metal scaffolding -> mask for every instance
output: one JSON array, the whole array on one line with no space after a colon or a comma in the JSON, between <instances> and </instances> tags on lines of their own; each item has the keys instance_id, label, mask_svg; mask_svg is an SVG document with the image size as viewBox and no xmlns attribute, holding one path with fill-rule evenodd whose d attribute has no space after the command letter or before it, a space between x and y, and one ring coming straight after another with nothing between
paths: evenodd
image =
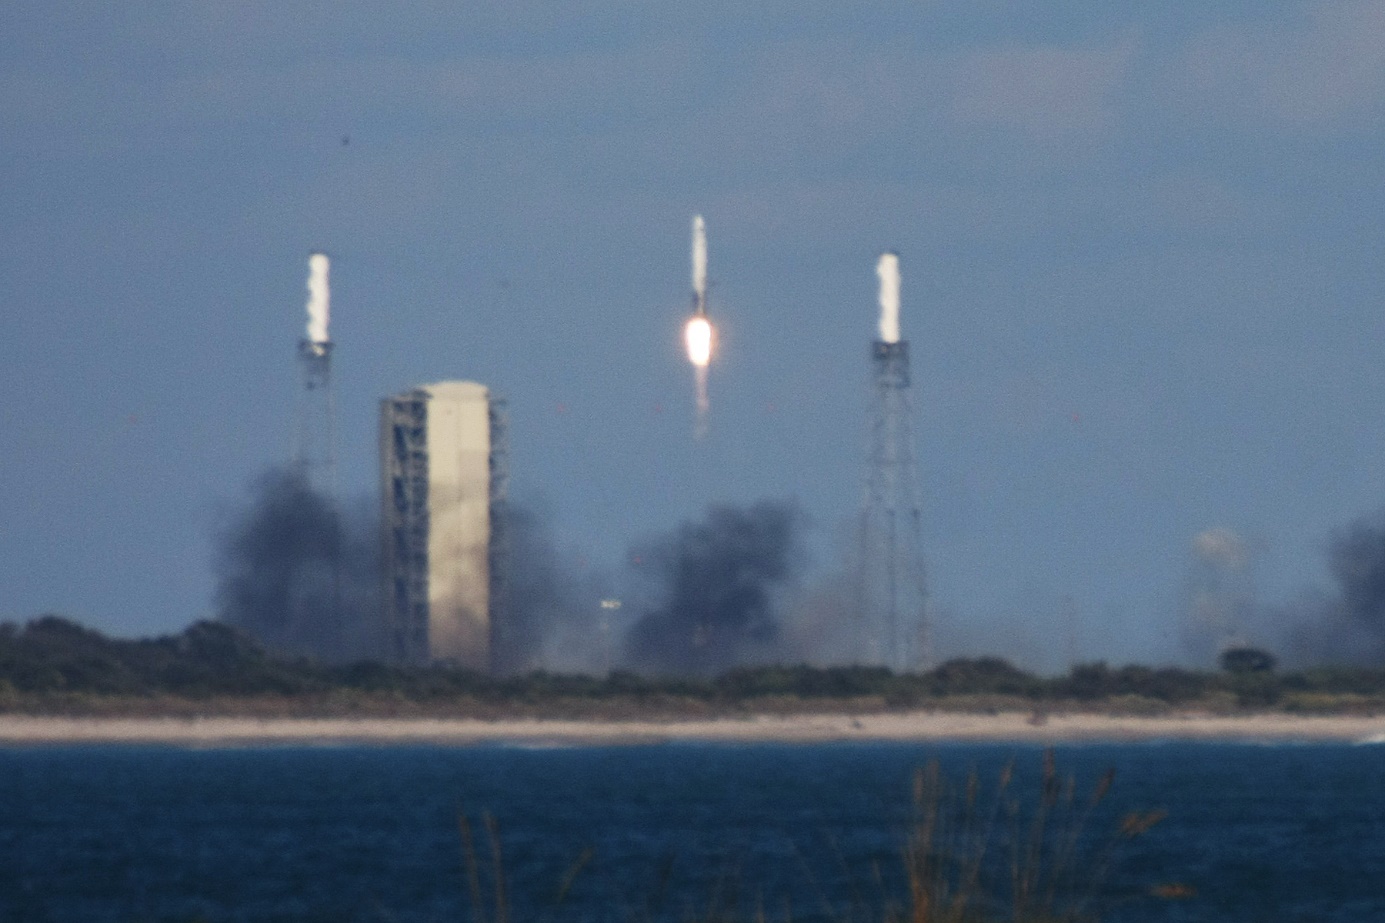
<instances>
[{"instance_id":1,"label":"metal scaffolding","mask_svg":"<svg viewBox=\"0 0 1385 923\"><path fill-rule=\"evenodd\" d=\"M504 668L503 660L509 648L513 628L510 615L510 542L508 497L509 485L509 426L507 406L503 398L492 394L489 407L490 437L489 481L490 501L490 542L488 550L490 649L491 672L498 675Z\"/></svg>"},{"instance_id":2,"label":"metal scaffolding","mask_svg":"<svg viewBox=\"0 0 1385 923\"><path fill-rule=\"evenodd\" d=\"M297 405L292 467L304 484L335 507L336 484L335 397L331 373L332 343L306 340L299 341L298 352L301 380Z\"/></svg>"},{"instance_id":3,"label":"metal scaffolding","mask_svg":"<svg viewBox=\"0 0 1385 923\"><path fill-rule=\"evenodd\" d=\"M382 400L381 411L382 474L386 500L383 504L382 557L384 564L386 626L392 661L415 664L427 662L429 607L428 585L429 491L427 440L427 391L418 390Z\"/></svg>"},{"instance_id":4,"label":"metal scaffolding","mask_svg":"<svg viewBox=\"0 0 1385 923\"><path fill-rule=\"evenodd\" d=\"M918 477L913 448L911 382L908 343L876 341L872 345L872 384L866 491L861 518L859 560L859 629L861 662L881 664L899 672L925 667L932 658L925 568L922 547Z\"/></svg>"}]
</instances>

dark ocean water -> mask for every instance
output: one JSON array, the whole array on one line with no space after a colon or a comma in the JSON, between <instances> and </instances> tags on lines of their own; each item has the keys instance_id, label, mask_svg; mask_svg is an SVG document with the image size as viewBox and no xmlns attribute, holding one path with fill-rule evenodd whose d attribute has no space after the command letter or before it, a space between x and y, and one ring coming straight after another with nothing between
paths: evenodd
<instances>
[{"instance_id":1,"label":"dark ocean water","mask_svg":"<svg viewBox=\"0 0 1385 923\"><path fill-rule=\"evenodd\" d=\"M0 921L463 921L471 914L457 817L490 812L499 826L512 920L680 921L715 902L796 919L864 919L899 890L900 848L911 811L910 779L932 757L958 782L975 765L989 788L1005 763L1014 759L1022 811L1037 802L1041 750L1014 746L860 745L677 745L610 748L293 747L198 750L156 747L0 749ZM1089 823L1088 868L1125 811L1162 807L1169 817L1118 853L1095 901L1104 919L1178 921L1385 921L1385 746L1154 745L1059 747L1057 763L1085 792L1107 767L1117 771L1111 796ZM1193 888L1195 897L1174 901L1147 897L1150 887L1173 882ZM569 869L590 848L591 855L556 910L552 903Z\"/></svg>"}]
</instances>

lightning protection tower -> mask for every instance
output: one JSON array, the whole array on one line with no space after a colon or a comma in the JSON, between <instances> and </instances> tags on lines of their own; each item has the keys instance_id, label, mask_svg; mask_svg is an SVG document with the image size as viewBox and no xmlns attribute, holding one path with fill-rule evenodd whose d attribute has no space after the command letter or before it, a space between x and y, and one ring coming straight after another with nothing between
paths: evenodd
<instances>
[{"instance_id":1,"label":"lightning protection tower","mask_svg":"<svg viewBox=\"0 0 1385 923\"><path fill-rule=\"evenodd\" d=\"M859 594L859 631L861 662L881 664L899 672L923 668L931 658L925 570L921 538L921 515L917 489L918 477L913 448L911 382L908 343L900 338L899 311L900 280L898 255L890 251L881 256L876 269L880 279L880 307L879 338L872 343L872 379L866 491L860 531Z\"/></svg>"},{"instance_id":2,"label":"lightning protection tower","mask_svg":"<svg viewBox=\"0 0 1385 923\"><path fill-rule=\"evenodd\" d=\"M329 259L324 253L314 252L309 257L307 320L305 336L299 341L298 354L301 376L293 454L293 468L305 485L334 505L336 485L335 419L335 398L331 375L331 357L333 346L328 329L330 316Z\"/></svg>"}]
</instances>

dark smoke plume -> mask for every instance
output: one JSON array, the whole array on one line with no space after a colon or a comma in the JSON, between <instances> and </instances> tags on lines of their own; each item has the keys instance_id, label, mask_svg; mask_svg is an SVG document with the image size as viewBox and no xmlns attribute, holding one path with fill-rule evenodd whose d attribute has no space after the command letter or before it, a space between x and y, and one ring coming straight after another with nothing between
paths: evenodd
<instances>
[{"instance_id":1,"label":"dark smoke plume","mask_svg":"<svg viewBox=\"0 0 1385 923\"><path fill-rule=\"evenodd\" d=\"M1333 599L1304 599L1299 606L1300 622L1292 636L1297 651L1308 662L1329 662L1376 666L1385 665L1385 513L1356 520L1336 533L1329 545L1329 569L1337 584L1337 597ZM1312 616L1303 620L1303 613Z\"/></svg>"},{"instance_id":2,"label":"dark smoke plume","mask_svg":"<svg viewBox=\"0 0 1385 923\"><path fill-rule=\"evenodd\" d=\"M640 671L707 676L771 653L781 630L774 607L781 592L789 586L801 561L800 539L801 515L791 503L761 502L749 508L712 507L703 522L685 522L670 535L652 541L638 557L642 574L652 581L656 601L631 628L625 642L628 665Z\"/></svg>"},{"instance_id":3,"label":"dark smoke plume","mask_svg":"<svg viewBox=\"0 0 1385 923\"><path fill-rule=\"evenodd\" d=\"M218 535L216 606L219 619L247 632L272 651L330 661L378 659L383 655L377 527L368 515L346 520L298 474L273 469L255 483L249 508Z\"/></svg>"},{"instance_id":4,"label":"dark smoke plume","mask_svg":"<svg viewBox=\"0 0 1385 923\"><path fill-rule=\"evenodd\" d=\"M1301 667L1326 664L1365 666L1385 666L1385 513L1356 520L1333 534L1328 546L1328 567L1336 585L1333 591L1307 590L1286 605L1262 608L1258 618L1282 636L1282 659L1288 667Z\"/></svg>"},{"instance_id":5,"label":"dark smoke plume","mask_svg":"<svg viewBox=\"0 0 1385 923\"><path fill-rule=\"evenodd\" d=\"M1344 611L1348 619L1377 636L1385 638L1385 517L1378 516L1374 519L1357 521L1334 537L1330 552L1330 569L1339 585Z\"/></svg>"}]
</instances>

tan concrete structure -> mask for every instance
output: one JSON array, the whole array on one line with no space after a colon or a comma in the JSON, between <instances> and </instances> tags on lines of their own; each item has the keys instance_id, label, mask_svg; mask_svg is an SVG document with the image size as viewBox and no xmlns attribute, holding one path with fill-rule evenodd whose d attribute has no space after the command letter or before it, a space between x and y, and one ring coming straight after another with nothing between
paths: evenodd
<instances>
[{"instance_id":1,"label":"tan concrete structure","mask_svg":"<svg viewBox=\"0 0 1385 923\"><path fill-rule=\"evenodd\" d=\"M408 663L447 661L480 670L490 669L492 637L492 510L495 493L495 429L497 422L489 389L475 382L451 381L428 385L381 402L381 456L386 607L395 660Z\"/></svg>"}]
</instances>

